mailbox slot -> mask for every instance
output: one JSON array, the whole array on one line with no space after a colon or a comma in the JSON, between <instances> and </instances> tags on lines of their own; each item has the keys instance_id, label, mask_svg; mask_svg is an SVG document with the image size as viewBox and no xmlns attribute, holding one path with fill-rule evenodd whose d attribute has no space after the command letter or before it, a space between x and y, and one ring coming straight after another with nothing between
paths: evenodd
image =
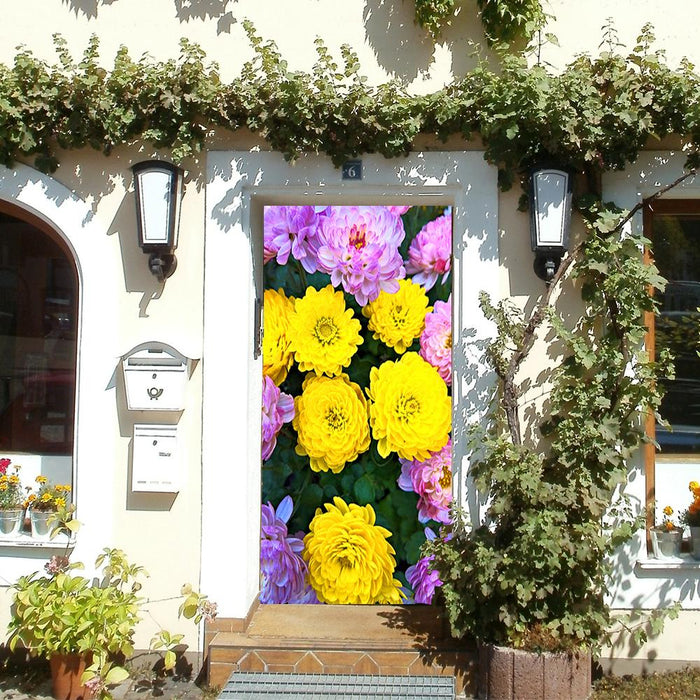
<instances>
[{"instance_id":1,"label":"mailbox slot","mask_svg":"<svg viewBox=\"0 0 700 700\"><path fill-rule=\"evenodd\" d=\"M126 389L127 406L128 410L182 411L185 406L185 389L188 375L186 358L171 353L164 349L146 348L127 356L123 361L124 376Z\"/></svg>"},{"instance_id":2,"label":"mailbox slot","mask_svg":"<svg viewBox=\"0 0 700 700\"><path fill-rule=\"evenodd\" d=\"M132 482L131 487L133 492L158 492L175 493L180 491L180 468L177 456L177 425L170 425L134 424L132 467Z\"/></svg>"}]
</instances>

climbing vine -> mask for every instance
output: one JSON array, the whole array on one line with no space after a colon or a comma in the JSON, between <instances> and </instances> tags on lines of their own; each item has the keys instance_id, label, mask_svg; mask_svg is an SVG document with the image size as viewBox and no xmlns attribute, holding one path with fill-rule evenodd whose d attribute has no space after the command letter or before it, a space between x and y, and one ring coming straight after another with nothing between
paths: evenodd
<instances>
[{"instance_id":1,"label":"climbing vine","mask_svg":"<svg viewBox=\"0 0 700 700\"><path fill-rule=\"evenodd\" d=\"M56 169L58 150L90 147L108 153L115 147L141 140L171 151L178 160L200 152L213 128L246 129L266 139L270 146L292 160L304 152L325 153L337 164L366 152L392 157L407 154L418 134L432 134L443 142L455 134L467 139L482 138L487 160L500 166L502 186L508 186L520 169L544 155L592 176L604 170L623 168L647 144L670 134L683 134L691 165L697 162L696 147L700 134L699 78L688 61L674 71L666 63L662 52L654 51L652 30L645 26L634 49L627 57L609 50L595 58L579 56L561 74L553 74L541 65L529 66L522 56L505 56L498 74L482 63L463 78L429 95L412 95L397 81L372 87L362 75L357 55L345 45L338 60L317 40L318 60L310 72L290 71L273 42L262 40L248 22L244 24L255 53L236 80L222 82L215 64L208 63L201 48L183 39L179 58L163 62L131 58L125 48L120 49L110 71L100 67L98 39L93 38L79 62L74 62L62 38L55 39L59 62L52 66L22 49L11 66L0 65L0 162L9 166L18 158L33 157L38 168L49 171Z\"/></svg>"},{"instance_id":2,"label":"climbing vine","mask_svg":"<svg viewBox=\"0 0 700 700\"><path fill-rule=\"evenodd\" d=\"M509 44L514 41L520 40L526 43L532 39L536 31L544 25L545 15L539 0L477 0L480 17L487 41L490 45L499 44ZM434 37L438 37L445 26L451 23L457 8L457 0L415 0L415 22L425 29Z\"/></svg>"}]
</instances>

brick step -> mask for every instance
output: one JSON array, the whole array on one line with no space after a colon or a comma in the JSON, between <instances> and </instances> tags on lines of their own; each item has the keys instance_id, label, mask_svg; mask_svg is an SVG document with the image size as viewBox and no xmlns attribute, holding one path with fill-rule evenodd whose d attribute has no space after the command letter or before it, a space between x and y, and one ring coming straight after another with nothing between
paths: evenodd
<instances>
[{"instance_id":1,"label":"brick step","mask_svg":"<svg viewBox=\"0 0 700 700\"><path fill-rule=\"evenodd\" d=\"M234 672L379 675L414 676L454 676L457 698L475 691L477 655L475 645L452 639L442 609L431 606L342 606L319 605L261 605L255 611L245 631L217 631L208 645L209 684L223 687ZM227 628L223 620L219 628Z\"/></svg>"}]
</instances>

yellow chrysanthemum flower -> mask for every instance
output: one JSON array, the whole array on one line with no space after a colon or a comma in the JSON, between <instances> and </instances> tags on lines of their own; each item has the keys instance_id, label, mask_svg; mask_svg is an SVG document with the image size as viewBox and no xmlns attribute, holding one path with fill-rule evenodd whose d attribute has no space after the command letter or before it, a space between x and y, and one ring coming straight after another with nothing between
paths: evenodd
<instances>
[{"instance_id":1,"label":"yellow chrysanthemum flower","mask_svg":"<svg viewBox=\"0 0 700 700\"><path fill-rule=\"evenodd\" d=\"M370 384L367 392L370 399L370 422L373 437L378 443L377 448L381 456L386 457L393 450L401 457L410 460L425 460L447 444L451 427L451 402L445 382L434 368L415 352L408 352L397 362L387 361L378 368L372 368L370 374Z\"/></svg>"},{"instance_id":2,"label":"yellow chrysanthemum flower","mask_svg":"<svg viewBox=\"0 0 700 700\"><path fill-rule=\"evenodd\" d=\"M291 341L291 348L301 371L313 371L318 375L338 376L349 365L352 357L363 340L360 334L361 326L360 321L355 318L352 310L346 308L345 300L342 292L333 290L333 286L329 285L320 290L309 287L303 298L296 300L295 309L289 320L289 334Z\"/></svg>"},{"instance_id":3,"label":"yellow chrysanthemum flower","mask_svg":"<svg viewBox=\"0 0 700 700\"><path fill-rule=\"evenodd\" d=\"M375 524L375 513L371 505L346 504L340 497L334 497L333 504L325 503L326 513L319 508L309 526L309 533L305 536L303 556L309 566L309 582L321 602L333 604L368 604L373 603L396 604L401 603L400 582L392 577L397 563L394 557L395 551L388 541L392 534L388 530Z\"/></svg>"},{"instance_id":4,"label":"yellow chrysanthemum flower","mask_svg":"<svg viewBox=\"0 0 700 700\"><path fill-rule=\"evenodd\" d=\"M290 349L290 345L288 329L289 319L294 310L294 299L286 297L285 292L281 289L277 291L269 289L264 291L264 324L263 347L263 372L273 380L278 387L285 379L293 361L293 354Z\"/></svg>"},{"instance_id":5,"label":"yellow chrysanthemum flower","mask_svg":"<svg viewBox=\"0 0 700 700\"><path fill-rule=\"evenodd\" d=\"M44 484L47 483L47 477L39 475L35 479L36 483L40 484Z\"/></svg>"},{"instance_id":6,"label":"yellow chrysanthemum flower","mask_svg":"<svg viewBox=\"0 0 700 700\"><path fill-rule=\"evenodd\" d=\"M368 327L373 333L374 338L380 340L400 354L404 353L421 334L425 326L425 317L432 309L428 304L428 298L423 287L409 279L399 280L399 289L395 294L381 291L377 298L362 309L363 315L369 319Z\"/></svg>"},{"instance_id":7,"label":"yellow chrysanthemum flower","mask_svg":"<svg viewBox=\"0 0 700 700\"><path fill-rule=\"evenodd\" d=\"M368 406L360 387L348 379L347 374L332 378L308 374L304 381L302 395L295 397L295 414L292 425L297 431L296 454L309 456L311 468L315 471L331 471L338 474L347 463L353 461L370 447L370 435L368 421Z\"/></svg>"},{"instance_id":8,"label":"yellow chrysanthemum flower","mask_svg":"<svg viewBox=\"0 0 700 700\"><path fill-rule=\"evenodd\" d=\"M55 499L55 504L58 509L64 508L66 504L66 500L62 497L59 497Z\"/></svg>"}]
</instances>

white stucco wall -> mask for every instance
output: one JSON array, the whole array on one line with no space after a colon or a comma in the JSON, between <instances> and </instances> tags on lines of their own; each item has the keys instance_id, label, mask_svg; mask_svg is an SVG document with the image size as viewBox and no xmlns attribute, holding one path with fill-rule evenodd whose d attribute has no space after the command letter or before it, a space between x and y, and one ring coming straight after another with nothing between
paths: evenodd
<instances>
[{"instance_id":1,"label":"white stucco wall","mask_svg":"<svg viewBox=\"0 0 700 700\"><path fill-rule=\"evenodd\" d=\"M120 44L126 45L135 59L147 53L161 61L178 55L181 36L201 45L210 59L219 62L223 79L230 80L252 53L240 22L249 18L263 38L274 40L292 70L309 70L315 60L314 38L321 36L335 57L340 58L339 46L346 42L358 53L363 71L374 84L395 77L409 84L416 93L434 90L477 65L476 50L493 59L493 54L486 48L475 0L459 0L457 16L436 43L414 21L414 3L403 0L372 2L365 0L286 0L282 2L258 2L254 0L212 0L183 3L176 0L27 0L4 2L0 38L0 61L11 64L17 44L24 44L44 60L55 61L51 35L58 33L66 38L73 53L80 57L92 33L100 36L102 61L109 67ZM622 54L634 47L637 35L646 21L654 24L659 47L666 49L670 63L675 66L683 55L700 64L700 50L694 32L700 20L700 8L695 0L676 0L664 3L647 0L574 2L570 0L548 0L543 7L552 16L545 30L559 37L559 46L544 42L540 59L560 69L580 53L599 54L603 27L610 20L616 31Z\"/></svg>"},{"instance_id":2,"label":"white stucco wall","mask_svg":"<svg viewBox=\"0 0 700 700\"><path fill-rule=\"evenodd\" d=\"M75 440L73 479L75 501L83 527L78 534L73 559L85 562L89 576L96 555L105 547L122 547L134 563L143 564L151 575L144 583L144 596L153 601L177 595L183 582L199 585L200 536L201 404L201 372L196 367L186 389L186 407L179 422L180 456L183 475L181 491L176 495L133 494L129 485L131 440L134 422L147 422L153 418L142 412L127 412L120 378L120 357L141 342L156 340L173 345L189 357L201 359L202 258L201 209L194 188L185 197L182 214L183 232L177 254L183 260L175 275L162 287L151 275L137 243L130 170L121 170L118 159L112 162L114 172L104 173L105 162L85 163L81 171L64 163L67 184L19 163L11 170L0 166L0 200L10 201L43 219L55 229L73 250L79 274L80 291ZM20 547L9 544L0 547L0 629L4 631L9 618L10 584L21 575L40 569L50 556L63 551L56 547ZM158 624L186 633L186 643L197 650L200 633L193 624L175 621L176 601L148 606L154 617L147 616L137 633L137 647L146 647ZM35 458L17 454L15 461L31 466Z\"/></svg>"},{"instance_id":3,"label":"white stucco wall","mask_svg":"<svg viewBox=\"0 0 700 700\"><path fill-rule=\"evenodd\" d=\"M683 611L678 621L668 624L663 634L640 649L625 645L615 654L642 659L674 659L700 662L700 648L695 644L682 644L697 627L700 613L700 562L687 562L680 566L664 566L648 558L644 531L640 531L634 539L620 551L617 557L613 588L610 592L615 607L623 609L664 607L680 601ZM603 177L603 199L610 200L627 209L631 209L639 202L682 176L685 157L681 152L650 151L641 154L639 160L622 172L608 173ZM663 505L670 504L680 513L688 506L688 481L700 475L700 459L694 463L685 458L682 463L676 463L670 456L657 459L655 480L657 501ZM640 511L645 507L646 483L641 453L630 473L627 491ZM664 198L700 198L700 180L691 177L665 194ZM629 230L641 234L643 227L642 211L639 211L630 222Z\"/></svg>"},{"instance_id":4,"label":"white stucco wall","mask_svg":"<svg viewBox=\"0 0 700 700\"><path fill-rule=\"evenodd\" d=\"M465 454L465 424L484 414L491 376L481 363L477 343L491 332L478 307L478 295L482 288L498 298L498 208L496 170L484 162L481 152L424 152L389 161L378 156L365 156L363 181L346 183L327 157L305 156L292 167L276 153L210 152L207 165L205 284L204 396L203 415L203 542L202 587L220 602L223 617L245 617L259 589L260 424L261 360L252 356L254 300L262 296L262 207L266 204L452 204L453 208L454 251L453 310L455 321L455 368L462 381L453 389L454 416L453 441L455 456ZM470 505L465 482L466 463L456 463L456 491L463 504Z\"/></svg>"}]
</instances>

